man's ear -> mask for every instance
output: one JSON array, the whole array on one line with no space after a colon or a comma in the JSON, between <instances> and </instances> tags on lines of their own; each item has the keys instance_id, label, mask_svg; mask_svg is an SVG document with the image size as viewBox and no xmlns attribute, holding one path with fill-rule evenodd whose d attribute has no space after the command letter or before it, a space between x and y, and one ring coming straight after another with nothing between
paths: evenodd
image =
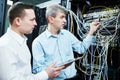
<instances>
[{"instance_id":1,"label":"man's ear","mask_svg":"<svg viewBox=\"0 0 120 80\"><path fill-rule=\"evenodd\" d=\"M16 25L20 25L21 23L21 18L17 17L14 19L14 21Z\"/></svg>"},{"instance_id":2,"label":"man's ear","mask_svg":"<svg viewBox=\"0 0 120 80\"><path fill-rule=\"evenodd\" d=\"M48 20L50 23L53 23L54 19L54 17L50 16L49 15Z\"/></svg>"}]
</instances>

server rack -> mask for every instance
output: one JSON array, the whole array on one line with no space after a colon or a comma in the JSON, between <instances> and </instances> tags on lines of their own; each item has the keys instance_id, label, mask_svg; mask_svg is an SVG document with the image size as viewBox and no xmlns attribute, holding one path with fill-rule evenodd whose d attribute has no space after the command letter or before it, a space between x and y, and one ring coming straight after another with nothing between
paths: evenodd
<instances>
[{"instance_id":1,"label":"server rack","mask_svg":"<svg viewBox=\"0 0 120 80\"><path fill-rule=\"evenodd\" d=\"M5 18L6 14L5 15L6 11L7 0L0 0L0 35L1 37L4 33Z\"/></svg>"}]
</instances>

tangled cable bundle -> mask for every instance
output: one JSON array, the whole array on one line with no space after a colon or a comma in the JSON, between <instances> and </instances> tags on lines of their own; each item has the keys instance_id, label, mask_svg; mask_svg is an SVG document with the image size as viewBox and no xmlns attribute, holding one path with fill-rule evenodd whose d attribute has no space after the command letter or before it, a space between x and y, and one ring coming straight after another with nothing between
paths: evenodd
<instances>
[{"instance_id":1,"label":"tangled cable bundle","mask_svg":"<svg viewBox=\"0 0 120 80\"><path fill-rule=\"evenodd\" d=\"M80 40L83 40L86 36L89 31L90 27L89 24L94 20L99 20L102 24L100 28L95 32L93 42L92 44L85 54L84 53L82 57L79 61L79 64L76 64L76 67L85 74L90 76L90 78L89 79L91 80L92 77L91 76L94 75L94 80L102 78L104 80L108 80L107 70L108 68L107 62L108 48L111 42L114 38L116 36L119 24L120 15L118 6L113 9L114 8L110 8L104 7L102 6L102 11L99 11L101 12L95 10L95 12L90 13L82 15L82 20L81 17L81 13L78 6L78 8L76 14L73 11L69 10L69 15L70 19L69 22L71 26L70 25L70 30L74 35L75 24L78 26L76 27L77 33L78 37L79 35ZM92 9L95 8L96 10L96 7L92 7ZM99 7L100 9L101 7L101 6Z\"/></svg>"}]
</instances>

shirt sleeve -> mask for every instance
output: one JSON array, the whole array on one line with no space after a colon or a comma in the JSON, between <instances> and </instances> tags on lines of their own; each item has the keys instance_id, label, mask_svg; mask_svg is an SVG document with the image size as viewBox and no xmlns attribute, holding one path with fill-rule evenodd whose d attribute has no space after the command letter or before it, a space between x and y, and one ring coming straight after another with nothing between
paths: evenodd
<instances>
[{"instance_id":1,"label":"shirt sleeve","mask_svg":"<svg viewBox=\"0 0 120 80\"><path fill-rule=\"evenodd\" d=\"M45 69L47 65L45 64L45 60L44 55L45 57L43 50L43 49L39 41L38 40L34 40L32 44L32 48L33 58L33 69L32 70L34 74L35 74L41 71L45 70Z\"/></svg>"},{"instance_id":2,"label":"shirt sleeve","mask_svg":"<svg viewBox=\"0 0 120 80\"><path fill-rule=\"evenodd\" d=\"M37 79L44 80L48 80L49 76L48 78L48 75L46 71L41 71L43 72L40 72L34 75Z\"/></svg>"},{"instance_id":3,"label":"shirt sleeve","mask_svg":"<svg viewBox=\"0 0 120 80\"><path fill-rule=\"evenodd\" d=\"M80 54L81 54L87 51L87 50L90 46L92 42L93 38L93 36L89 35L88 34L84 40L83 38L83 41L78 40L74 35L71 35L71 42L73 51L78 52Z\"/></svg>"}]
</instances>

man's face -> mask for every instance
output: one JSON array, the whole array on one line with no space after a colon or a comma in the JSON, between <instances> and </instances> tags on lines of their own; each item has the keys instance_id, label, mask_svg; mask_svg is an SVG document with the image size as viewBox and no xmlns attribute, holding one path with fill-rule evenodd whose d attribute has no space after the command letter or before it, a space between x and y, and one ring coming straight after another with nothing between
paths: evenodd
<instances>
[{"instance_id":1,"label":"man's face","mask_svg":"<svg viewBox=\"0 0 120 80\"><path fill-rule=\"evenodd\" d=\"M28 34L32 33L32 32L34 28L37 24L35 20L35 15L34 10L30 9L25 9L25 13L26 13L24 17L22 18L21 18L20 31L21 34Z\"/></svg>"},{"instance_id":2,"label":"man's face","mask_svg":"<svg viewBox=\"0 0 120 80\"><path fill-rule=\"evenodd\" d=\"M59 12L53 20L53 24L54 28L58 29L59 31L62 27L63 29L66 23L65 13Z\"/></svg>"}]
</instances>

